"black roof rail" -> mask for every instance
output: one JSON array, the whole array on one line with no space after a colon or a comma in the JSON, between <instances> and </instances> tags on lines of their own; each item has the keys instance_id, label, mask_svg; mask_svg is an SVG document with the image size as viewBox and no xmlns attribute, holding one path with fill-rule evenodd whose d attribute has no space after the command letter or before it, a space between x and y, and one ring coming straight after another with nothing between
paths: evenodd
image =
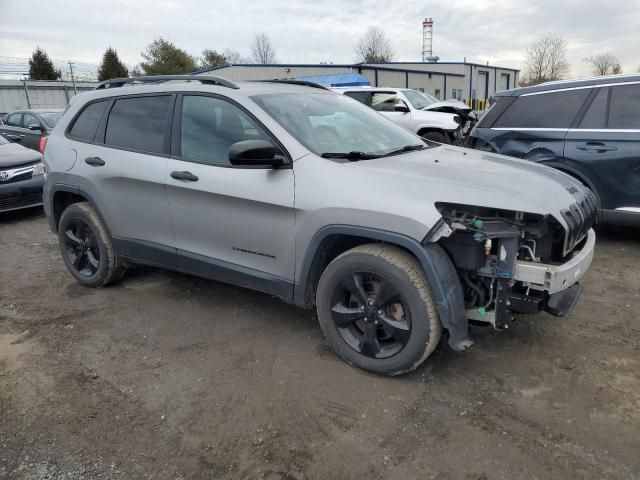
<instances>
[{"instance_id":1,"label":"black roof rail","mask_svg":"<svg viewBox=\"0 0 640 480\"><path fill-rule=\"evenodd\" d=\"M239 89L238 85L224 78L215 76L195 75L158 75L154 76L146 76L112 79L101 82L95 89L104 89L108 88L121 87L126 84L139 83L159 83L177 80L192 81L198 81L204 84L221 86L235 89Z\"/></svg>"},{"instance_id":2,"label":"black roof rail","mask_svg":"<svg viewBox=\"0 0 640 480\"><path fill-rule=\"evenodd\" d=\"M272 80L255 80L256 82L271 83L276 83L289 84L305 86L327 90L329 90L328 88L320 84L308 81L289 79L274 79Z\"/></svg>"}]
</instances>

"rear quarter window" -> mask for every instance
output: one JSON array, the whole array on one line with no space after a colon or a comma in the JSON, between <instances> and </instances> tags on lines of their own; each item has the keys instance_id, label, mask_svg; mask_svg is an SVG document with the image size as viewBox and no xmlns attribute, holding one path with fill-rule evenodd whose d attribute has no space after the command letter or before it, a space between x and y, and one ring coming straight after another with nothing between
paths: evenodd
<instances>
[{"instance_id":1,"label":"rear quarter window","mask_svg":"<svg viewBox=\"0 0 640 480\"><path fill-rule=\"evenodd\" d=\"M69 132L69 136L75 139L88 142L93 142L99 125L109 102L107 101L99 101L86 106L75 119Z\"/></svg>"},{"instance_id":2,"label":"rear quarter window","mask_svg":"<svg viewBox=\"0 0 640 480\"><path fill-rule=\"evenodd\" d=\"M362 91L355 91L351 92L346 92L343 94L358 101L368 106L371 106L371 94L370 92Z\"/></svg>"},{"instance_id":3,"label":"rear quarter window","mask_svg":"<svg viewBox=\"0 0 640 480\"><path fill-rule=\"evenodd\" d=\"M613 129L640 129L640 84L617 86L612 87L611 94L609 118L608 128Z\"/></svg>"},{"instance_id":4,"label":"rear quarter window","mask_svg":"<svg viewBox=\"0 0 640 480\"><path fill-rule=\"evenodd\" d=\"M558 92L524 95L517 98L509 108L496 120L494 127L499 128L569 128L587 97L590 91L589 89L580 89Z\"/></svg>"}]
</instances>

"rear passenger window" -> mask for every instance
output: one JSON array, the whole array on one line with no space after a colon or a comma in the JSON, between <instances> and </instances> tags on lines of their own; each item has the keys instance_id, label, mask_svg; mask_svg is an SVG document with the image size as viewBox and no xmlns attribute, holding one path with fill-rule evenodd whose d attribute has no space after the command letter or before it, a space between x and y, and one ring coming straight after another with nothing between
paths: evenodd
<instances>
[{"instance_id":1,"label":"rear passenger window","mask_svg":"<svg viewBox=\"0 0 640 480\"><path fill-rule=\"evenodd\" d=\"M93 141L104 112L107 107L108 103L107 101L102 101L93 103L84 108L84 109L76 119L69 133L70 136L82 141L92 142Z\"/></svg>"},{"instance_id":2,"label":"rear passenger window","mask_svg":"<svg viewBox=\"0 0 640 480\"><path fill-rule=\"evenodd\" d=\"M215 165L230 165L229 158L229 147L235 143L246 140L259 139L272 142L270 138L256 122L238 107L226 101L217 98L204 96L185 95L183 98L182 107L180 134L180 156L185 159Z\"/></svg>"},{"instance_id":3,"label":"rear passenger window","mask_svg":"<svg viewBox=\"0 0 640 480\"><path fill-rule=\"evenodd\" d=\"M149 96L122 99L116 100L108 118L105 136L105 145L115 146L152 153L164 153L164 139L171 100L171 96Z\"/></svg>"},{"instance_id":4,"label":"rear passenger window","mask_svg":"<svg viewBox=\"0 0 640 480\"><path fill-rule=\"evenodd\" d=\"M640 129L640 85L636 85L612 86L608 128L613 129Z\"/></svg>"},{"instance_id":5,"label":"rear passenger window","mask_svg":"<svg viewBox=\"0 0 640 480\"><path fill-rule=\"evenodd\" d=\"M597 94L579 125L579 129L604 129L605 127L606 116L608 97L608 88L599 88Z\"/></svg>"},{"instance_id":6,"label":"rear passenger window","mask_svg":"<svg viewBox=\"0 0 640 480\"><path fill-rule=\"evenodd\" d=\"M560 92L526 95L520 96L501 116L496 122L494 127L513 128L569 128L587 97L590 89L580 89Z\"/></svg>"}]
</instances>

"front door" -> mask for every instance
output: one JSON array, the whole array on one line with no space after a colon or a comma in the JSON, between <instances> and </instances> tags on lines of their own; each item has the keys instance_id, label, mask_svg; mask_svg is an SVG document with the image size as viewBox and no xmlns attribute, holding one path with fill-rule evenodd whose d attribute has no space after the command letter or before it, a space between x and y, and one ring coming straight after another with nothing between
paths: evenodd
<instances>
[{"instance_id":1,"label":"front door","mask_svg":"<svg viewBox=\"0 0 640 480\"><path fill-rule=\"evenodd\" d=\"M22 143L22 142L25 137L23 125L22 121L23 113L19 112L18 113L14 113L7 116L3 125L0 126L0 133L4 134L8 138L14 142Z\"/></svg>"},{"instance_id":2,"label":"front door","mask_svg":"<svg viewBox=\"0 0 640 480\"><path fill-rule=\"evenodd\" d=\"M578 126L567 133L565 145L566 163L583 172L593 183L600 197L601 207L606 210L616 210L640 214L640 114L640 84L632 84L597 88L592 102Z\"/></svg>"},{"instance_id":3,"label":"front door","mask_svg":"<svg viewBox=\"0 0 640 480\"><path fill-rule=\"evenodd\" d=\"M39 149L39 141L45 128L37 117L30 113L25 112L23 116L23 130L24 136L22 140L22 145L29 148L37 150Z\"/></svg>"},{"instance_id":4,"label":"front door","mask_svg":"<svg viewBox=\"0 0 640 480\"><path fill-rule=\"evenodd\" d=\"M411 112L396 111L395 106L399 104L407 106L407 108L412 108L395 92L385 92L377 91L372 93L371 107L400 126L406 129L411 129Z\"/></svg>"},{"instance_id":5,"label":"front door","mask_svg":"<svg viewBox=\"0 0 640 480\"><path fill-rule=\"evenodd\" d=\"M276 143L263 126L244 109L226 98L202 94L184 95L178 101L172 148L172 156L167 163L165 176L171 217L179 259L187 271L284 296L290 296L294 272L294 180L293 169L252 168L232 166L229 161L229 147L236 142L253 139L262 139Z\"/></svg>"}]
</instances>

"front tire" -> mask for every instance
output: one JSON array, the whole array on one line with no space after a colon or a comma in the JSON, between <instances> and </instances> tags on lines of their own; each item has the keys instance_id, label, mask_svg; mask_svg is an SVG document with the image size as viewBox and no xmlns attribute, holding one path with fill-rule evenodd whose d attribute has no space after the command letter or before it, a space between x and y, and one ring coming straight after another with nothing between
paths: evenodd
<instances>
[{"instance_id":1,"label":"front tire","mask_svg":"<svg viewBox=\"0 0 640 480\"><path fill-rule=\"evenodd\" d=\"M329 343L342 359L365 370L384 375L397 375L414 370L431 354L440 341L442 330L430 289L420 265L414 257L397 247L375 244L369 244L354 248L340 255L327 266L319 281L316 298L316 304L320 325Z\"/></svg>"},{"instance_id":2,"label":"front tire","mask_svg":"<svg viewBox=\"0 0 640 480\"><path fill-rule=\"evenodd\" d=\"M444 144L451 144L450 140L444 133L436 131L429 131L420 134L421 137L427 140L433 141Z\"/></svg>"},{"instance_id":3,"label":"front tire","mask_svg":"<svg viewBox=\"0 0 640 480\"><path fill-rule=\"evenodd\" d=\"M63 259L71 275L81 284L88 287L102 287L119 280L124 273L124 267L119 258L115 255L111 239L96 212L87 202L80 202L67 206L62 215L58 227L59 242Z\"/></svg>"}]
</instances>

